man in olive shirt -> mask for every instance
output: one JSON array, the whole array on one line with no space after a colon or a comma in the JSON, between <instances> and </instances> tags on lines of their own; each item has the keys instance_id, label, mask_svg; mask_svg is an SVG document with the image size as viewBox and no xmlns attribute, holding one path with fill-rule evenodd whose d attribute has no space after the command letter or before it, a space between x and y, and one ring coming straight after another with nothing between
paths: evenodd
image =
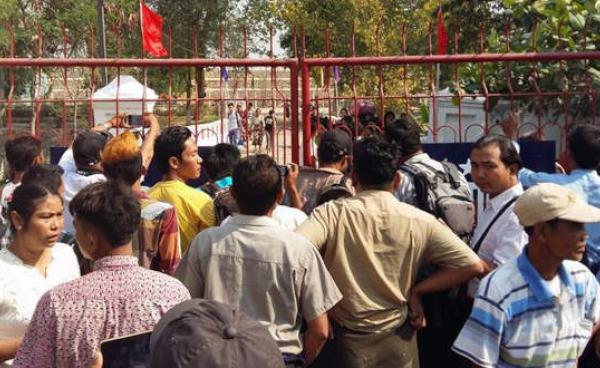
<instances>
[{"instance_id":1,"label":"man in olive shirt","mask_svg":"<svg viewBox=\"0 0 600 368\"><path fill-rule=\"evenodd\" d=\"M334 340L327 352L335 358L335 367L419 367L415 330L426 324L420 300L422 295L447 289L466 281L483 272L483 265L477 256L452 231L429 214L396 200L393 194L400 181L392 148L389 144L376 137L368 137L357 143L354 148L352 177L357 193L355 197L333 201L317 208L296 231L305 237L318 248L323 255L325 264L345 297L330 312L334 325ZM416 273L424 262L440 266L440 270L421 282L416 283Z\"/></svg>"}]
</instances>

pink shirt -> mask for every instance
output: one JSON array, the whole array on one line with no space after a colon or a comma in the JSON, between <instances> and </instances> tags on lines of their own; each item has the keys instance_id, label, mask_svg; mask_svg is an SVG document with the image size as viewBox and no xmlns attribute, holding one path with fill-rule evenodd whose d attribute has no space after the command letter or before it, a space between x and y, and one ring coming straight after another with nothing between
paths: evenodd
<instances>
[{"instance_id":1,"label":"pink shirt","mask_svg":"<svg viewBox=\"0 0 600 368\"><path fill-rule=\"evenodd\" d=\"M39 368L54 367L89 367L101 342L107 339L151 330L162 315L175 305L190 298L189 292L178 280L166 275L139 267L136 257L118 256L99 259L94 264L94 272L50 290L39 301L21 347L14 361L13 367L35 367Z\"/></svg>"}]
</instances>

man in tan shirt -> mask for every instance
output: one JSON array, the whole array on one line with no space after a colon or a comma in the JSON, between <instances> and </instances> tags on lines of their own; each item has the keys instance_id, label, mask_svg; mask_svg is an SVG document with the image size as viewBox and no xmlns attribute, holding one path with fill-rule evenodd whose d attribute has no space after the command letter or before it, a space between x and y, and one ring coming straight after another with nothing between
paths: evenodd
<instances>
[{"instance_id":1,"label":"man in tan shirt","mask_svg":"<svg viewBox=\"0 0 600 368\"><path fill-rule=\"evenodd\" d=\"M352 176L358 194L354 197L330 202L318 207L296 231L304 236L320 250L326 266L344 296L330 314L334 323L334 339L329 349L337 367L419 367L414 329L422 328L426 324L420 300L422 295L450 288L474 277L483 272L482 262L452 231L429 214L396 200L393 194L401 178L396 172L395 159L391 145L375 137L367 137L355 145L353 158L354 170ZM425 262L440 266L440 270L421 282L416 283L416 273Z\"/></svg>"}]
</instances>

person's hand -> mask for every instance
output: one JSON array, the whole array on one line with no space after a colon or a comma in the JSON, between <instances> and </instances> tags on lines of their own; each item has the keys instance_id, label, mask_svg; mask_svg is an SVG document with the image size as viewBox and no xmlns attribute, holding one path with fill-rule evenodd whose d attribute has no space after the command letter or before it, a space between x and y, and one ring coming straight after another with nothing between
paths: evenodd
<instances>
[{"instance_id":1,"label":"person's hand","mask_svg":"<svg viewBox=\"0 0 600 368\"><path fill-rule=\"evenodd\" d=\"M518 134L520 123L519 119L516 113L511 112L500 124L503 131L506 136L515 141L518 137Z\"/></svg>"},{"instance_id":2,"label":"person's hand","mask_svg":"<svg viewBox=\"0 0 600 368\"><path fill-rule=\"evenodd\" d=\"M119 114L114 116L109 120L103 124L97 125L93 127L94 131L102 132L106 132L112 128L128 128L127 114L123 113L124 114Z\"/></svg>"},{"instance_id":3,"label":"person's hand","mask_svg":"<svg viewBox=\"0 0 600 368\"><path fill-rule=\"evenodd\" d=\"M413 328L418 330L426 327L426 320L423 307L422 305L421 296L416 293L411 292L408 300L409 314L410 322Z\"/></svg>"},{"instance_id":4,"label":"person's hand","mask_svg":"<svg viewBox=\"0 0 600 368\"><path fill-rule=\"evenodd\" d=\"M95 354L94 360L91 365L90 368L102 368L103 366L103 356L100 350L97 350Z\"/></svg>"},{"instance_id":5,"label":"person's hand","mask_svg":"<svg viewBox=\"0 0 600 368\"><path fill-rule=\"evenodd\" d=\"M142 118L142 124L144 128L153 127L159 127L159 123L157 117L152 113L145 113Z\"/></svg>"},{"instance_id":6,"label":"person's hand","mask_svg":"<svg viewBox=\"0 0 600 368\"><path fill-rule=\"evenodd\" d=\"M155 115L151 113L147 113L143 115L142 120L142 124L144 128L150 128L151 133L152 132L156 132L158 135L160 132L160 125L156 115Z\"/></svg>"},{"instance_id":7,"label":"person's hand","mask_svg":"<svg viewBox=\"0 0 600 368\"><path fill-rule=\"evenodd\" d=\"M285 183L286 189L295 188L299 174L299 167L297 164L291 163L287 165L288 170L288 174L285 179Z\"/></svg>"}]
</instances>

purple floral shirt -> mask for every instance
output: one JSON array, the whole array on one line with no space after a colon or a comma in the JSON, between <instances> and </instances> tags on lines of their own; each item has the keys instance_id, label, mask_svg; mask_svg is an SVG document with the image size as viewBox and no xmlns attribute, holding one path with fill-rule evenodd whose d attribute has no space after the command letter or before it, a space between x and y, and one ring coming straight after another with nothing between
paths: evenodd
<instances>
[{"instance_id":1,"label":"purple floral shirt","mask_svg":"<svg viewBox=\"0 0 600 368\"><path fill-rule=\"evenodd\" d=\"M165 312L177 304L191 297L188 291L176 278L139 267L136 257L119 256L101 258L94 263L94 272L68 283L63 284L48 291L39 301L21 347L13 363L13 367L59 367L63 368L74 367L89 368L102 340L151 330Z\"/></svg>"}]
</instances>

